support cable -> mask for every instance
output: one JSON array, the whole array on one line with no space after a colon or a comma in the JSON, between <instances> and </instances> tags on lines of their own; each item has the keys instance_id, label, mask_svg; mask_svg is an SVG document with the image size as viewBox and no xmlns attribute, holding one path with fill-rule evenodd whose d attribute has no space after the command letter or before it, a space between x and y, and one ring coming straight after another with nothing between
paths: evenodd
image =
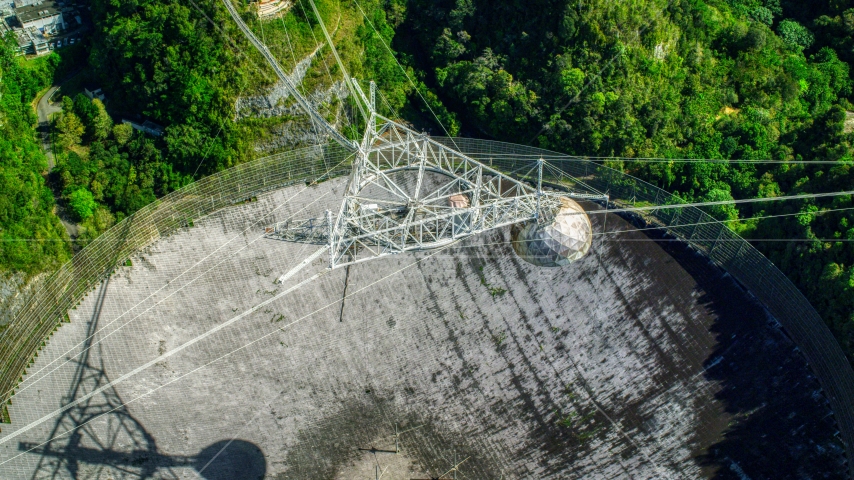
<instances>
[{"instance_id":1,"label":"support cable","mask_svg":"<svg viewBox=\"0 0 854 480\"><path fill-rule=\"evenodd\" d=\"M380 89L376 89L382 101L386 106L388 109L390 114L394 114L394 117L398 119L402 117L400 115L399 113L390 103L387 98Z\"/></svg>"},{"instance_id":2,"label":"support cable","mask_svg":"<svg viewBox=\"0 0 854 480\"><path fill-rule=\"evenodd\" d=\"M288 47L291 54L292 59L294 63L294 66L292 71L296 72L298 67L299 63L296 58L295 52L288 33L287 26L284 21L284 16L279 16L281 21L283 30L285 34ZM320 139L320 134L317 126L314 122L310 122L315 132L316 138ZM294 85L302 87L302 91L303 95L306 95L306 91L305 86L301 80L300 83Z\"/></svg>"},{"instance_id":3,"label":"support cable","mask_svg":"<svg viewBox=\"0 0 854 480\"><path fill-rule=\"evenodd\" d=\"M541 217L541 213L540 211L541 205L542 189L543 167L544 161L541 157L537 163L538 178L537 187L536 210L536 220L539 221Z\"/></svg>"},{"instance_id":4,"label":"support cable","mask_svg":"<svg viewBox=\"0 0 854 480\"><path fill-rule=\"evenodd\" d=\"M223 35L231 44L234 48L236 54L242 56L254 64L255 62L243 52L233 39L223 31L221 27L215 23L213 21L193 0L189 0L196 10L204 16L207 21ZM219 129L212 141L207 151L193 173L193 177L194 179L199 169L206 159L213 147L214 143L224 128L221 123Z\"/></svg>"},{"instance_id":5,"label":"support cable","mask_svg":"<svg viewBox=\"0 0 854 480\"><path fill-rule=\"evenodd\" d=\"M706 225L724 224L734 222L777 218L782 217L803 215L808 213L799 212L786 214L770 215L733 220L716 220L705 222L701 222L681 224L677 227L686 227ZM728 241L743 241L747 242L762 241L798 241L841 242L854 242L854 239L821 239L823 238L809 239L773 238L756 239L739 237ZM660 230L668 228L667 225L649 227L607 231L592 233L594 237L598 236L655 230ZM477 248L483 247L506 245L507 241L501 241L497 242L481 243L473 245L465 245L456 247L460 249ZM831 209L807 214L818 216L828 212L847 211L854 210L854 206L845 208ZM614 242L640 241L651 241L655 242L666 241L670 241L666 239L625 239L619 240L615 239ZM536 242L540 240L530 239L528 240L516 240L519 242ZM671 241L683 241L685 241L678 238ZM694 239L697 240L710 240L708 239ZM611 213L615 210L611 210L607 213ZM727 241L721 239L718 241Z\"/></svg>"},{"instance_id":6,"label":"support cable","mask_svg":"<svg viewBox=\"0 0 854 480\"><path fill-rule=\"evenodd\" d=\"M67 359L52 370L34 380L26 385L22 385L17 388L18 392L26 390L64 366L85 351L84 350L70 357L67 356L77 348L89 341L94 334L102 331L148 300L153 297L206 260L212 257L234 240L242 237L251 229L255 228L267 217L303 193L309 186L307 185L270 211L238 234L234 236L212 252L182 272L177 276L105 325L99 330L36 371L29 374L28 378L33 378L49 367L60 358L66 357ZM211 271L217 268L231 256L235 255L256 241L264 237L263 235L256 238L244 246L224 256L222 260L210 268L196 276L188 282L121 325L107 335L92 343L89 348L96 345L134 321L138 318L196 281ZM326 176L352 158L353 154L346 157L340 162L322 174L319 178ZM313 201L291 214L290 218L322 198L327 194L323 194ZM12 389L5 394L13 393L16 389Z\"/></svg>"},{"instance_id":7,"label":"support cable","mask_svg":"<svg viewBox=\"0 0 854 480\"><path fill-rule=\"evenodd\" d=\"M319 45L321 49L323 46L323 42L319 41L314 31L310 24L309 15L304 6L302 0L298 0L297 2L305 18L308 23L308 28L313 40L315 45ZM322 63L330 82L330 88L334 87L335 81L332 75L328 65L324 57ZM345 118L348 125L352 126L352 123L345 113ZM339 17L340 19L340 12Z\"/></svg>"},{"instance_id":8,"label":"support cable","mask_svg":"<svg viewBox=\"0 0 854 480\"><path fill-rule=\"evenodd\" d=\"M644 157L594 156L570 155L557 153L552 155L544 154L523 154L501 153L489 153L489 157L502 157L519 158L532 157L548 159L549 162L585 162L613 160L640 163L699 163L742 164L790 164L797 165L802 164L813 165L850 165L854 162L850 161L828 160L784 160L762 159L724 159ZM475 153L468 155L475 158L481 155Z\"/></svg>"},{"instance_id":9,"label":"support cable","mask_svg":"<svg viewBox=\"0 0 854 480\"><path fill-rule=\"evenodd\" d=\"M589 190L598 194L605 195L604 193L593 187L586 182L565 173L556 167L549 163L546 163L546 168L555 176L560 180L558 181L564 181L565 178L571 183L580 185Z\"/></svg>"},{"instance_id":10,"label":"support cable","mask_svg":"<svg viewBox=\"0 0 854 480\"><path fill-rule=\"evenodd\" d=\"M319 12L314 1L315 0L308 0L309 3L318 21L322 31L341 70L348 88L353 96L365 121L369 122L369 117L365 110L365 108L359 100L359 96L352 83L352 80L339 55L331 37Z\"/></svg>"},{"instance_id":11,"label":"support cable","mask_svg":"<svg viewBox=\"0 0 854 480\"><path fill-rule=\"evenodd\" d=\"M269 299L259 303L236 316L187 341L163 354L137 367L114 380L82 396L52 412L38 419L0 439L0 445L4 444L22 434L100 393L119 384L152 366L172 356L220 331L260 309L326 274L330 270L323 270L298 284L277 294ZM2 465L16 457L13 457L0 463ZM76 427L70 431L80 427Z\"/></svg>"},{"instance_id":12,"label":"support cable","mask_svg":"<svg viewBox=\"0 0 854 480\"><path fill-rule=\"evenodd\" d=\"M765 215L732 220L719 220L682 224L677 225L679 228L683 227L707 225L724 224L736 222L744 222L785 217L805 215L821 216L825 213L854 210L854 206L845 208L831 209L814 212L802 212L772 215ZM616 230L602 233L594 233L594 236L603 235L604 233L613 234L648 231L651 230L658 230L672 227L666 226L654 226L652 227L637 228L622 230ZM854 241L854 239L788 239L792 241L813 241L836 242L836 241L847 242ZM758 239L756 241L782 241L787 239ZM755 239L745 238L743 239L749 242Z\"/></svg>"},{"instance_id":13,"label":"support cable","mask_svg":"<svg viewBox=\"0 0 854 480\"><path fill-rule=\"evenodd\" d=\"M400 63L394 53L375 27L357 0L353 0L356 5L362 14L365 20L375 33L389 54L394 60L415 91L422 100L427 108L436 120L438 124L445 134L451 141L458 152L460 150L454 139L431 107L424 96L420 91L404 67Z\"/></svg>"},{"instance_id":14,"label":"support cable","mask_svg":"<svg viewBox=\"0 0 854 480\"><path fill-rule=\"evenodd\" d=\"M826 198L854 195L854 191L842 191L838 192L834 192L803 194L777 197L755 198L731 200L700 202L665 205L620 208L610 210L610 213L639 212L680 208L700 207L726 205L751 204L751 203L772 202L809 199ZM602 213L602 211L591 211L587 213L595 214Z\"/></svg>"},{"instance_id":15,"label":"support cable","mask_svg":"<svg viewBox=\"0 0 854 480\"><path fill-rule=\"evenodd\" d=\"M81 351L70 357L67 356L81 345L90 340L98 333L102 332L129 312L170 285L176 280L212 256L232 241L228 241L208 255L151 294L147 297L109 322L82 341L35 372L31 373L27 377L35 377L59 359L64 357L67 359L48 372L29 383L18 388L16 393L20 393L37 384L91 348L99 344L137 319L192 284L197 280L218 267L230 258L239 253L265 236L261 235L250 241L242 247L227 254L217 263L169 294L164 297L112 331L95 341ZM240 238L249 230L256 227L260 220L245 229L238 235L231 239ZM263 218L271 214L288 203L288 201L301 193L299 192L278 206ZM324 197L320 196L317 200ZM15 391L11 389L10 393Z\"/></svg>"},{"instance_id":16,"label":"support cable","mask_svg":"<svg viewBox=\"0 0 854 480\"><path fill-rule=\"evenodd\" d=\"M5 464L76 430L84 427L96 419L120 409L200 370L251 346L272 335L297 324L346 299L372 288L376 285L435 256L446 248L441 248L404 266L342 298L328 303L305 315L283 326L273 330L186 373L170 380L114 408L94 416L89 420L14 456L2 461L0 465ZM232 324L267 305L309 284L332 271L325 269L296 285L252 307L212 329L190 340L99 388L47 415L8 435L0 438L0 445L4 444L18 436L45 422L93 396L109 388L113 388L118 384L152 366Z\"/></svg>"},{"instance_id":17,"label":"support cable","mask_svg":"<svg viewBox=\"0 0 854 480\"><path fill-rule=\"evenodd\" d=\"M325 129L333 139L345 148L350 151L357 149L353 142L348 139L341 134L319 114L299 92L285 73L267 47L257 38L243 21L236 9L232 4L230 0L222 0L227 9L235 22L246 37L266 60L279 78L291 92L299 105L309 114L312 119L325 128Z\"/></svg>"}]
</instances>

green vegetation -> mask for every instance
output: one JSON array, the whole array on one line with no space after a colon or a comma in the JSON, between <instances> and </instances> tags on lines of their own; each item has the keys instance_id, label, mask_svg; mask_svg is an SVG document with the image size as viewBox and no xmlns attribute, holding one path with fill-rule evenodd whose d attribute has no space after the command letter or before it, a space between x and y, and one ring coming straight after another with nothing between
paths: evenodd
<instances>
[{"instance_id":1,"label":"green vegetation","mask_svg":"<svg viewBox=\"0 0 854 480\"><path fill-rule=\"evenodd\" d=\"M248 44L218 0L208 0L191 3L167 0L142 0L131 2L93 1L93 17L97 26L88 60L90 76L106 92L112 116L150 119L166 128L161 139L134 132L128 125L115 125L102 102L79 95L63 99L63 111L54 124L60 150L54 172L55 186L73 219L79 223L77 243L84 244L118 221L161 196L192 181L198 175L215 172L253 158L252 142L270 135L270 130L288 119L250 119L234 122L236 98L256 94L276 80L259 55ZM339 2L323 1L317 2L324 20L340 42L337 46L349 70L358 76L376 78L386 92L403 92L389 95L393 108L400 108L407 91L404 76L384 63L362 65L365 37L361 14L353 6L343 7ZM260 38L264 38L287 70L320 47L323 34L313 14L300 3L285 16L260 22L248 12L245 16ZM330 88L342 75L328 48L321 48L301 88L306 92ZM385 25L389 43L393 34L377 4L365 3L378 25ZM322 113L333 121L339 106L333 103Z\"/></svg>"},{"instance_id":2,"label":"green vegetation","mask_svg":"<svg viewBox=\"0 0 854 480\"><path fill-rule=\"evenodd\" d=\"M496 349L500 350L506 345L507 333L504 331L502 331L497 334L492 336L493 341L496 345Z\"/></svg>"},{"instance_id":3,"label":"green vegetation","mask_svg":"<svg viewBox=\"0 0 854 480\"><path fill-rule=\"evenodd\" d=\"M374 78L381 88L380 111L440 134L467 134L590 156L783 160L783 164L635 162L614 158L606 164L640 177L694 202L844 190L854 186L852 132L844 126L852 107L852 64L854 60L854 1L819 0L807 8L792 0L635 0L628 2L549 0L366 0L358 2L315 0L348 71L365 84ZM55 214L54 197L69 221L78 222L78 242L85 243L140 207L195 179L256 157L255 143L275 139L294 117L234 119L237 98L261 94L276 81L257 53L250 48L218 0L92 0L93 36L72 54L85 77L102 87L108 98L106 105L69 92L53 125L57 165L45 184L46 162L35 135L31 101L71 68L57 53L32 61L14 58L10 44L0 49L0 238L0 269L33 273L50 270L69 257L68 237ZM820 200L716 207L708 211L751 240L797 284L824 317L854 361L854 217L851 197ZM287 14L260 22L241 1L245 19L287 71L316 51L301 88L307 93L328 89L343 76L306 1L297 0ZM320 112L355 138L361 130L354 103L332 100L321 105ZM151 120L165 127L162 138L143 135L118 121L127 117ZM506 291L489 285L481 272L481 283L497 298Z\"/></svg>"},{"instance_id":4,"label":"green vegetation","mask_svg":"<svg viewBox=\"0 0 854 480\"><path fill-rule=\"evenodd\" d=\"M851 63L854 58L854 2L821 0L804 9L802 2L771 0L640 0L624 2L550 0L489 2L485 0L412 0L401 28L412 34L394 46L418 58L417 67L449 108L461 116L464 131L505 141L530 144L574 154L596 156L720 159L771 159L791 162L782 164L703 163L611 161L607 163L695 202L847 190L854 186L852 133L844 128L847 111L853 111ZM794 281L824 317L853 361L854 351L854 214L854 198L838 197L831 200L750 204L712 208L709 212L749 239ZM767 241L763 239L797 239L793 241Z\"/></svg>"},{"instance_id":5,"label":"green vegetation","mask_svg":"<svg viewBox=\"0 0 854 480\"><path fill-rule=\"evenodd\" d=\"M56 187L74 221L79 222L77 242L82 245L95 238L118 221L161 196L189 182L190 176L174 171L172 165L163 159L163 154L154 140L142 134L134 134L129 124L114 125L101 102L78 94L73 100L68 97L63 98L63 110L56 122L58 144L64 149L56 156L56 166L52 173Z\"/></svg>"},{"instance_id":6,"label":"green vegetation","mask_svg":"<svg viewBox=\"0 0 854 480\"><path fill-rule=\"evenodd\" d=\"M50 84L53 74L62 62L56 54L29 63L14 57L15 39L10 37L0 39L0 274L11 271L29 274L55 268L69 258L67 236L57 217L53 213L55 204L53 196L42 175L47 170L47 162L34 128L36 121L31 102L38 92Z\"/></svg>"},{"instance_id":7,"label":"green vegetation","mask_svg":"<svg viewBox=\"0 0 854 480\"><path fill-rule=\"evenodd\" d=\"M251 119L235 122L235 103L239 96L257 95L276 81L258 54L246 42L219 1L136 0L125 2L93 0L91 7L95 30L83 45L58 53L32 61L16 59L11 45L3 45L3 169L4 187L2 226L3 244L0 248L0 269L33 273L50 270L69 257L68 238L56 215L75 225L75 247L82 246L141 207L200 176L227 168L255 157L253 142L279 135L273 128L290 119ZM319 0L318 7L348 68L355 77L376 79L384 93L383 103L388 114L407 108L412 86L385 46L394 40L394 29L402 20L402 0L392 4L368 0L359 5ZM261 23L246 9L245 19L271 47L287 70L317 49L318 53L301 87L305 93L329 88L343 77L328 47L323 48L322 32L307 3L299 2L287 14ZM30 106L51 83L59 80L71 69L83 72L63 88L62 111L51 120L56 166L44 180L48 167L34 132L35 119ZM162 138L145 135L118 121L123 118L150 120L164 126ZM81 77L101 87L107 96L107 104L79 95ZM341 114L341 106L334 102L321 108L331 121ZM382 39L365 25L362 11L382 33ZM348 134L361 134L357 121ZM353 117L354 104L342 107Z\"/></svg>"},{"instance_id":8,"label":"green vegetation","mask_svg":"<svg viewBox=\"0 0 854 480\"><path fill-rule=\"evenodd\" d=\"M198 172L208 173L232 166L248 159L249 149L239 126L233 122L233 108L238 92L245 91L252 78L251 68L244 68L240 55L219 30L217 25L232 38L241 38L218 1L208 0L189 2L166 0L140 0L128 1L92 0L93 20L96 24L89 61L93 76L108 95L111 110L118 114L148 118L166 127L164 137L155 146L161 158L176 171L191 175Z\"/></svg>"},{"instance_id":9,"label":"green vegetation","mask_svg":"<svg viewBox=\"0 0 854 480\"><path fill-rule=\"evenodd\" d=\"M494 299L498 297L502 296L507 293L506 289L494 286L488 282L485 276L484 271L484 267L485 266L481 265L478 270L479 279L482 286L484 286L492 297Z\"/></svg>"},{"instance_id":10,"label":"green vegetation","mask_svg":"<svg viewBox=\"0 0 854 480\"><path fill-rule=\"evenodd\" d=\"M85 188L80 188L73 191L68 197L69 206L74 213L79 219L83 220L87 219L93 215L97 207L93 194Z\"/></svg>"}]
</instances>

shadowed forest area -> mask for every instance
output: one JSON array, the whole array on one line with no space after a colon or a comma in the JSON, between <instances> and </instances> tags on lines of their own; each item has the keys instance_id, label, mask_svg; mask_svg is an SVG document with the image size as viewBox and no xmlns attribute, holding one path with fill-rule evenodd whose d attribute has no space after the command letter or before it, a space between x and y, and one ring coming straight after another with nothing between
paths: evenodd
<instances>
[{"instance_id":1,"label":"shadowed forest area","mask_svg":"<svg viewBox=\"0 0 854 480\"><path fill-rule=\"evenodd\" d=\"M354 78L377 80L389 111L435 134L465 135L526 144L582 156L606 157L601 161L696 202L848 190L854 184L852 139L854 123L851 64L854 59L854 1L818 0L809 5L787 0L636 0L625 2L550 0L376 0L332 2L316 1ZM88 241L149 202L200 177L260 156L253 144L263 130L279 120L252 118L235 121L237 98L262 92L273 84L273 75L240 35L221 3L214 0L91 0L93 31L75 55L54 53L34 60L15 56L11 37L0 48L0 270L32 275L54 269ZM854 356L854 204L850 196L827 199L716 206L708 211L750 240L797 284L831 327L851 360ZM342 76L305 1L298 1L284 16L259 21L245 4L244 16L288 71L317 48L319 52L302 83L307 92L328 88ZM50 172L36 136L33 104L46 88L76 68L105 90L107 104L78 95L65 98L52 126L57 166ZM149 119L163 127L162 136L144 135L120 123L124 116ZM58 210L78 227L72 242L59 220ZM353 138L361 128L353 115L344 130ZM727 160L778 160L774 163L721 162ZM711 161L679 162L687 158Z\"/></svg>"}]
</instances>

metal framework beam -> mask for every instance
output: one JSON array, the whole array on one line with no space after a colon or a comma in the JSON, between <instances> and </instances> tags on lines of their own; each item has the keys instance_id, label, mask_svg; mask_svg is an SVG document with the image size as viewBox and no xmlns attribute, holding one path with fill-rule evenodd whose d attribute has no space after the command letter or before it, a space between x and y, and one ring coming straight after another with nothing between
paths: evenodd
<instances>
[{"instance_id":1,"label":"metal framework beam","mask_svg":"<svg viewBox=\"0 0 854 480\"><path fill-rule=\"evenodd\" d=\"M336 131L301 95L266 46L256 38L242 20L230 0L222 1L243 33L264 57L303 109L340 144L356 152L356 158L338 215L328 212L323 218L283 222L266 228L266 236L283 240L325 245L329 255L329 267L333 268L409 251L438 248L485 231L524 221L549 222L560 207L561 196L580 197L572 194L545 193L542 189L543 159L537 161L537 183L536 188L496 170L403 125L378 114L376 110L376 85L371 81L369 96L365 94L357 81L349 76L313 0L309 0L327 41L343 73L346 84L366 121L366 130L360 143L352 142ZM294 276L304 263L281 277L281 281ZM309 258L319 258L322 248Z\"/></svg>"},{"instance_id":2,"label":"metal framework beam","mask_svg":"<svg viewBox=\"0 0 854 480\"><path fill-rule=\"evenodd\" d=\"M538 179L536 188L496 170L403 125L372 112L369 124L381 120L380 128L367 130L350 178L338 216L327 215L323 218L282 222L267 228L267 237L328 246L330 267L334 268L402 252L435 249L485 231L524 221L550 222L560 206L560 197L595 199L606 198L601 194L583 194L544 192L541 184L542 161L537 161Z\"/></svg>"}]
</instances>

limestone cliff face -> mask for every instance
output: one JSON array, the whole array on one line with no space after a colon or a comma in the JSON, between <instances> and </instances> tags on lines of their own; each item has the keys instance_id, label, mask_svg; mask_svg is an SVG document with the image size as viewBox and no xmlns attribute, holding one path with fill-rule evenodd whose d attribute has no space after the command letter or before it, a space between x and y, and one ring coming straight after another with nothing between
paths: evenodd
<instances>
[{"instance_id":1,"label":"limestone cliff face","mask_svg":"<svg viewBox=\"0 0 854 480\"><path fill-rule=\"evenodd\" d=\"M23 274L19 273L0 273L0 326L5 325L13 318L20 307L21 301L25 296L30 287L35 283L33 279L27 280Z\"/></svg>"},{"instance_id":2,"label":"limestone cliff face","mask_svg":"<svg viewBox=\"0 0 854 480\"><path fill-rule=\"evenodd\" d=\"M260 153L289 148L318 144L326 141L326 136L315 128L301 107L294 102L290 93L283 82L278 82L259 95L239 97L235 103L235 121L252 118L281 119L279 124L270 128L270 136L255 143L255 151ZM334 82L329 88L324 89L320 88L310 92L304 90L304 79L321 48L317 47L313 52L297 63L289 75L290 80L300 91L314 108L328 117L334 117L333 123L337 128L348 122L347 113L340 102L349 96L349 91L343 81Z\"/></svg>"}]
</instances>

